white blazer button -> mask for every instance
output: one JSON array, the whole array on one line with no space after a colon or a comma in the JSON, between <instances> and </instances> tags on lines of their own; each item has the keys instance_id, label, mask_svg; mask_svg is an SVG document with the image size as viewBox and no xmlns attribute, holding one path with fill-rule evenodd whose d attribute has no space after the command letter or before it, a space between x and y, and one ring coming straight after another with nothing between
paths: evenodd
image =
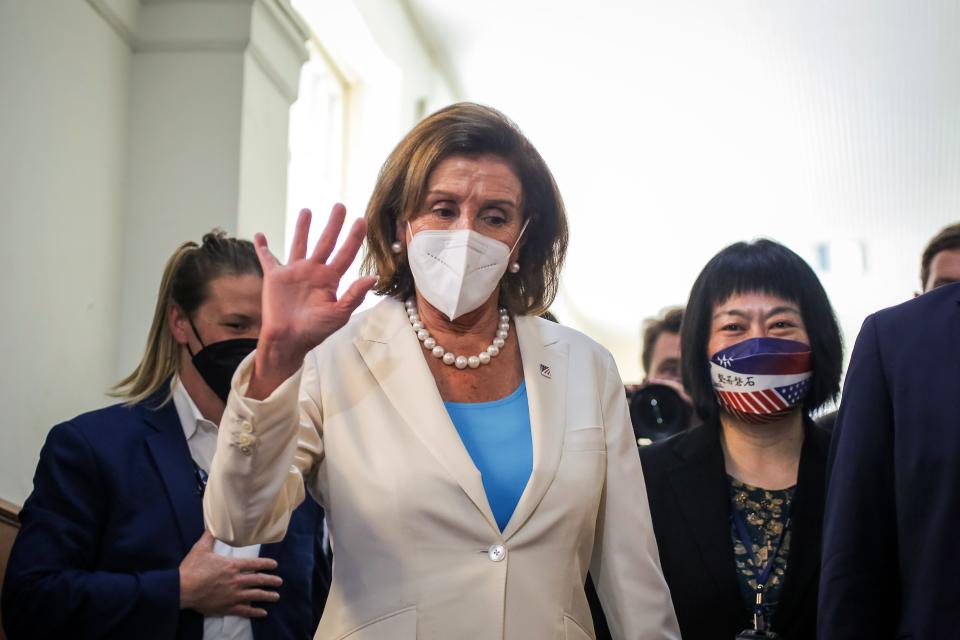
<instances>
[{"instance_id":1,"label":"white blazer button","mask_svg":"<svg viewBox=\"0 0 960 640\"><path fill-rule=\"evenodd\" d=\"M238 444L242 447L248 447L253 444L254 440L253 436L247 433L241 433L238 437Z\"/></svg>"},{"instance_id":2,"label":"white blazer button","mask_svg":"<svg viewBox=\"0 0 960 640\"><path fill-rule=\"evenodd\" d=\"M490 547L488 551L488 556L492 562L499 562L503 560L506 555L506 550L504 546L499 544L495 544Z\"/></svg>"},{"instance_id":3,"label":"white blazer button","mask_svg":"<svg viewBox=\"0 0 960 640\"><path fill-rule=\"evenodd\" d=\"M248 433L252 433L253 429L252 424L249 422L243 422L241 426L242 431Z\"/></svg>"}]
</instances>

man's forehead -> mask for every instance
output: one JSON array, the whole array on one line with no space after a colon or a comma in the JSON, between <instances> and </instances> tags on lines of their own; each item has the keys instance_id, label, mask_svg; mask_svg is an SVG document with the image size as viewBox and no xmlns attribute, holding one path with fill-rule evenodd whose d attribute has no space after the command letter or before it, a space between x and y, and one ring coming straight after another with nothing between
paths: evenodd
<instances>
[{"instance_id":1,"label":"man's forehead","mask_svg":"<svg viewBox=\"0 0 960 640\"><path fill-rule=\"evenodd\" d=\"M654 344L653 358L670 356L679 353L680 347L680 338L679 334L665 331L660 334Z\"/></svg>"},{"instance_id":2,"label":"man's forehead","mask_svg":"<svg viewBox=\"0 0 960 640\"><path fill-rule=\"evenodd\" d=\"M956 273L960 274L960 249L948 249L936 253L931 261L931 274L952 273Z\"/></svg>"}]
</instances>

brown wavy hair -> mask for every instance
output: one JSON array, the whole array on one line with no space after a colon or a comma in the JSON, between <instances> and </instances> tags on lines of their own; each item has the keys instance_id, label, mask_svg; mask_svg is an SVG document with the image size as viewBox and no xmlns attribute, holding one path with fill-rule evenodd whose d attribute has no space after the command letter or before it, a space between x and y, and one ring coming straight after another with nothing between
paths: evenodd
<instances>
[{"instance_id":1,"label":"brown wavy hair","mask_svg":"<svg viewBox=\"0 0 960 640\"><path fill-rule=\"evenodd\" d=\"M664 309L659 316L645 320L643 329L641 362L646 376L650 376L654 372L650 370L655 345L660 336L665 333L679 335L684 313L684 307L678 306Z\"/></svg>"},{"instance_id":2,"label":"brown wavy hair","mask_svg":"<svg viewBox=\"0 0 960 640\"><path fill-rule=\"evenodd\" d=\"M926 291L930 274L930 269L933 258L939 253L946 250L955 250L960 249L960 223L955 223L944 228L931 239L925 248L922 255L920 276L921 280L921 291Z\"/></svg>"},{"instance_id":3,"label":"brown wavy hair","mask_svg":"<svg viewBox=\"0 0 960 640\"><path fill-rule=\"evenodd\" d=\"M406 297L414 292L413 276L404 254L393 254L390 246L396 239L397 222L409 220L422 206L431 173L441 161L451 156L495 155L510 164L521 184L521 214L529 223L521 243L518 260L522 269L516 274L507 273L501 283L500 304L518 315L538 315L548 308L556 295L568 241L568 230L564 205L555 181L544 160L515 124L496 109L472 103L459 103L447 107L425 118L408 133L392 151L382 167L366 212L368 226L367 248L362 267L364 273L378 276L379 280L374 290L377 294Z\"/></svg>"}]
</instances>

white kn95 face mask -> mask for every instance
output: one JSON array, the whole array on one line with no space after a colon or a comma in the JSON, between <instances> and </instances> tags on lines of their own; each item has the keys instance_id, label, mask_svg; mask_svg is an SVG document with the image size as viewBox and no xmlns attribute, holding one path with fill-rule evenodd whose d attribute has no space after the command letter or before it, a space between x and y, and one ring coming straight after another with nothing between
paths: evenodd
<instances>
[{"instance_id":1,"label":"white kn95 face mask","mask_svg":"<svg viewBox=\"0 0 960 640\"><path fill-rule=\"evenodd\" d=\"M451 321L480 307L492 294L506 271L512 248L504 243L469 229L456 230L425 230L414 234L407 248L407 256L417 289L431 305L448 317ZM526 228L526 222L517 240L522 236Z\"/></svg>"}]
</instances>

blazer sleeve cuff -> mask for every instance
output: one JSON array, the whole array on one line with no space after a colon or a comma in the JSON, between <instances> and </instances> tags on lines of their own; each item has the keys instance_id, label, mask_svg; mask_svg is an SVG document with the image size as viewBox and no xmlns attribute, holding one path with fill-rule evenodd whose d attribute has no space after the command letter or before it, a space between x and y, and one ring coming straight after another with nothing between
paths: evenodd
<instances>
[{"instance_id":1,"label":"blazer sleeve cuff","mask_svg":"<svg viewBox=\"0 0 960 640\"><path fill-rule=\"evenodd\" d=\"M217 446L204 499L204 510L207 527L217 538L234 546L280 541L284 536L291 511L304 499L303 481L294 465L300 431L300 388L304 367L288 378L265 399L257 400L246 397L253 365L254 354L250 354L237 369L220 426ZM318 439L314 426L307 424L305 435Z\"/></svg>"},{"instance_id":2,"label":"blazer sleeve cuff","mask_svg":"<svg viewBox=\"0 0 960 640\"><path fill-rule=\"evenodd\" d=\"M141 592L142 619L154 621L150 623L152 636L158 638L165 637L169 638L176 637L180 614L180 573L178 568L145 572L138 575Z\"/></svg>"},{"instance_id":3,"label":"blazer sleeve cuff","mask_svg":"<svg viewBox=\"0 0 960 640\"><path fill-rule=\"evenodd\" d=\"M255 453L265 454L272 458L289 445L291 440L296 438L296 429L292 428L299 418L298 397L304 366L279 385L267 398L260 400L246 397L253 365L254 354L250 354L241 364L234 376L226 407L220 426L219 449L225 444L234 452L248 458Z\"/></svg>"}]
</instances>

